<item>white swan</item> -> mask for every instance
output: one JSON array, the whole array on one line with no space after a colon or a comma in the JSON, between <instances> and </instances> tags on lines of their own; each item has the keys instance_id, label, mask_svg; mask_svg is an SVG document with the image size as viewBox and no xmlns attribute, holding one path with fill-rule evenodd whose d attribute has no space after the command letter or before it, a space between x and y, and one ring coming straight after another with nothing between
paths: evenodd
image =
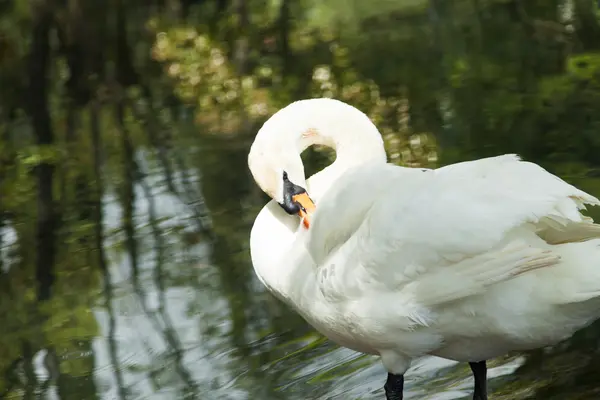
<instances>
[{"instance_id":1,"label":"white swan","mask_svg":"<svg viewBox=\"0 0 600 400\"><path fill-rule=\"evenodd\" d=\"M381 135L365 114L342 102L326 98L297 101L274 114L260 129L249 152L248 164L257 184L273 199L258 214L250 235L251 256L256 273L267 288L303 316L315 328L336 343L363 353L378 354L389 373L385 387L387 399L402 399L403 376L413 358L428 354L470 363L475 377L475 399L487 399L485 360L513 350L529 349L556 343L600 317L600 226L580 213L585 204L599 205L598 199L570 185L536 165L508 155L455 164L437 169L405 168L387 164ZM311 144L328 145L336 150L337 158L333 164L306 180L300 153ZM311 220L308 230L295 213ZM311 199L317 208L311 215Z\"/></svg>"}]
</instances>

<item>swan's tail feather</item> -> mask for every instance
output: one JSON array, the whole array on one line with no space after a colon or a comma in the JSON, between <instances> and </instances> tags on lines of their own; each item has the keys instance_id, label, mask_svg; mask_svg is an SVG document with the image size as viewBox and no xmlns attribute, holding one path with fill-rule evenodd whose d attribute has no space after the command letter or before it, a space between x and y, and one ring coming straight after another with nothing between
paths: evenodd
<instances>
[{"instance_id":1,"label":"swan's tail feather","mask_svg":"<svg viewBox=\"0 0 600 400\"><path fill-rule=\"evenodd\" d=\"M581 292L579 292L574 294L570 296L569 297L568 299L564 299L560 304L578 303L587 301L596 298L600 297L600 290L597 291Z\"/></svg>"},{"instance_id":2,"label":"swan's tail feather","mask_svg":"<svg viewBox=\"0 0 600 400\"><path fill-rule=\"evenodd\" d=\"M551 302L564 305L585 302L594 299L600 300L600 239L556 245L556 251L561 257L561 267L554 276L555 287L552 291Z\"/></svg>"},{"instance_id":3,"label":"swan's tail feather","mask_svg":"<svg viewBox=\"0 0 600 400\"><path fill-rule=\"evenodd\" d=\"M512 242L498 250L466 259L437 271L433 274L426 275L417 281L416 295L419 303L427 307L435 306L475 295L484 292L488 286L509 280L524 273L557 264L560 260L560 256L550 251L532 247L522 242Z\"/></svg>"},{"instance_id":4,"label":"swan's tail feather","mask_svg":"<svg viewBox=\"0 0 600 400\"><path fill-rule=\"evenodd\" d=\"M561 244L579 242L585 241L596 238L600 238L600 225L593 223L593 219L583 216L583 222L575 222L555 216L552 218L546 217L542 219L538 225L538 236L550 244Z\"/></svg>"}]
</instances>

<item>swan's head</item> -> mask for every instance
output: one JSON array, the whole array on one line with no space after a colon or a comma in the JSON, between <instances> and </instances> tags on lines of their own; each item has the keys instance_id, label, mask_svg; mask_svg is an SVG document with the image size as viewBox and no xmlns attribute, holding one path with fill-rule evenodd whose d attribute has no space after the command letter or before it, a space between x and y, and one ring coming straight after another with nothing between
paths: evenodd
<instances>
[{"instance_id":1,"label":"swan's head","mask_svg":"<svg viewBox=\"0 0 600 400\"><path fill-rule=\"evenodd\" d=\"M385 152L380 134L369 118L356 108L337 100L324 98L297 101L276 112L259 130L249 152L248 163L254 179L261 189L281 206L289 215L298 214L303 218L304 224L308 228L308 214L314 209L314 205L306 190L306 179L300 153L311 145L320 144L336 149L338 164L344 160L344 166L348 167L353 164L380 157L385 163Z\"/></svg>"}]
</instances>

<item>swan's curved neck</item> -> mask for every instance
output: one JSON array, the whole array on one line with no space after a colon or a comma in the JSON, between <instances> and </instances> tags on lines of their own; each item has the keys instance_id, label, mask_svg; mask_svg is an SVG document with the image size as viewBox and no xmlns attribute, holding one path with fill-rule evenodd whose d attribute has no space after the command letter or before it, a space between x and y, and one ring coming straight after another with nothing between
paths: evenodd
<instances>
[{"instance_id":1,"label":"swan's curved neck","mask_svg":"<svg viewBox=\"0 0 600 400\"><path fill-rule=\"evenodd\" d=\"M303 236L309 235L308 231L299 228L300 221L297 216L287 215L279 205L281 198L281 175L284 170L291 181L305 188L316 203L340 176L349 169L369 162L386 163L387 159L381 135L375 126L365 114L347 104L331 99L312 99L293 103L272 116L258 132L249 154L249 165L258 184L274 199L263 208L256 219L251 232L250 245L253 264L257 274L266 286L301 310L303 306L303 299L308 299L314 288L315 271L313 258L305 249ZM318 144L332 148L336 154L336 159L332 164L306 180L300 155L307 147ZM275 189L279 183L279 191Z\"/></svg>"},{"instance_id":2,"label":"swan's curved neck","mask_svg":"<svg viewBox=\"0 0 600 400\"><path fill-rule=\"evenodd\" d=\"M248 163L254 179L264 192L279 203L283 202L283 172L287 175L291 182L306 189L313 199L320 197L333 181L349 168L369 161L386 162L386 156L381 135L369 117L356 108L337 100L321 98L297 101L280 110L265 122L257 134L248 154ZM319 144L333 148L336 153L336 161L330 166L317 174L310 179L310 191L308 186L300 155L305 149L314 144Z\"/></svg>"}]
</instances>

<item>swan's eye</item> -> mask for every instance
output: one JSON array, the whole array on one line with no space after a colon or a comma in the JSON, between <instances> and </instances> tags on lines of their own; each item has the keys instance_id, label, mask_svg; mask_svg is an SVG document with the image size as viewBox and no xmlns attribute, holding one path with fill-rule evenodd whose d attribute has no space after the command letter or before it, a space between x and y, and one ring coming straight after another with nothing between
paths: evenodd
<instances>
[{"instance_id":1,"label":"swan's eye","mask_svg":"<svg viewBox=\"0 0 600 400\"><path fill-rule=\"evenodd\" d=\"M282 175L283 185L283 201L280 205L287 213L291 215L299 213L301 210L301 204L295 201L294 197L307 191L304 188L291 182L286 171L284 171Z\"/></svg>"},{"instance_id":2,"label":"swan's eye","mask_svg":"<svg viewBox=\"0 0 600 400\"><path fill-rule=\"evenodd\" d=\"M301 210L301 209L298 203L291 203L286 202L282 203L278 203L283 209L285 211L289 214L291 215L298 214Z\"/></svg>"},{"instance_id":3,"label":"swan's eye","mask_svg":"<svg viewBox=\"0 0 600 400\"><path fill-rule=\"evenodd\" d=\"M284 171L282 176L283 182L283 202L279 204L289 215L298 214L303 219L304 225L308 228L309 224L309 220L308 216L310 212L314 211L315 205L308 195L305 189L300 186L293 183L289 180L287 172Z\"/></svg>"}]
</instances>

